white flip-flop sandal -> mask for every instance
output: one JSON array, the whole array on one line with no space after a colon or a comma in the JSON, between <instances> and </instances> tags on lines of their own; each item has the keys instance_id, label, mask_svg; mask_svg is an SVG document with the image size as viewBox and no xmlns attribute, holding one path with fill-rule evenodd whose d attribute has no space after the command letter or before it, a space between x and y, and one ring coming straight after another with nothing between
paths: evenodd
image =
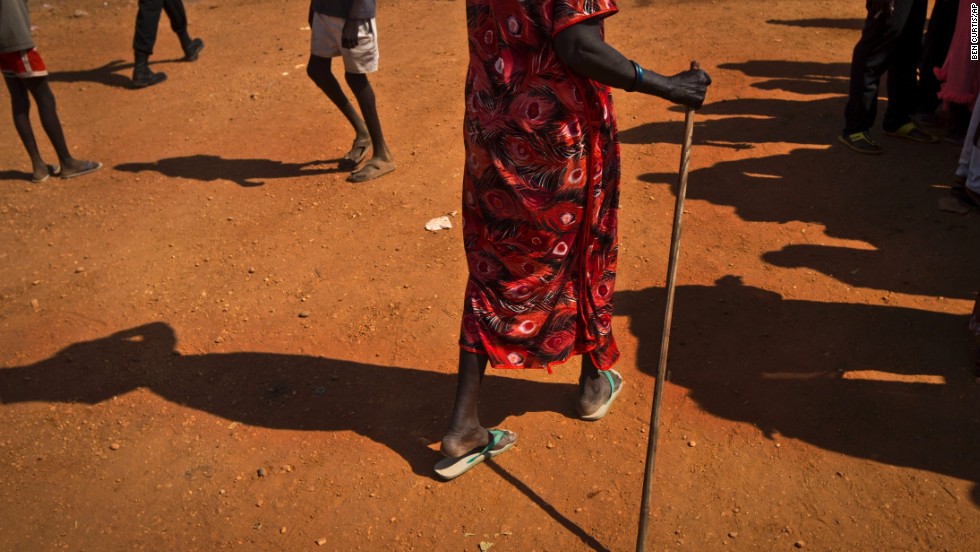
<instances>
[{"instance_id":1,"label":"white flip-flop sandal","mask_svg":"<svg viewBox=\"0 0 980 552\"><path fill-rule=\"evenodd\" d=\"M507 430L489 429L491 439L485 447L474 449L462 456L442 459L435 466L435 471L442 479L451 480L461 475L485 460L492 458L507 451L516 443L517 437L515 433ZM499 444L507 434L514 437L510 442L503 445Z\"/></svg>"},{"instance_id":2,"label":"white flip-flop sandal","mask_svg":"<svg viewBox=\"0 0 980 552\"><path fill-rule=\"evenodd\" d=\"M586 415L580 415L581 419L589 421L595 421L601 419L606 415L615 399L620 393L624 385L624 381L620 373L612 369L599 372L606 377L610 385L611 393L606 402L594 413ZM620 378L620 384L617 389L615 382L610 372L611 372Z\"/></svg>"}]
</instances>

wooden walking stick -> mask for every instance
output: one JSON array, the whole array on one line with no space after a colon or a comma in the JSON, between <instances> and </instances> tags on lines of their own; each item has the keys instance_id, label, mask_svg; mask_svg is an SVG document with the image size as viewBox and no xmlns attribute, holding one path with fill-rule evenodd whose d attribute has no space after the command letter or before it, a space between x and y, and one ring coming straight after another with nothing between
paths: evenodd
<instances>
[{"instance_id":1,"label":"wooden walking stick","mask_svg":"<svg viewBox=\"0 0 980 552\"><path fill-rule=\"evenodd\" d=\"M643 491L636 548L637 552L644 552L647 533L647 523L649 518L650 500L654 471L655 457L658 435L659 415L663 389L666 379L666 369L675 287L676 268L680 242L682 217L688 177L688 169L693 131L693 121L694 109L689 107L685 110L685 132L681 152L680 167L666 282L667 293L661 347L653 401L643 487ZM698 61L691 61L691 70L699 69Z\"/></svg>"}]
</instances>

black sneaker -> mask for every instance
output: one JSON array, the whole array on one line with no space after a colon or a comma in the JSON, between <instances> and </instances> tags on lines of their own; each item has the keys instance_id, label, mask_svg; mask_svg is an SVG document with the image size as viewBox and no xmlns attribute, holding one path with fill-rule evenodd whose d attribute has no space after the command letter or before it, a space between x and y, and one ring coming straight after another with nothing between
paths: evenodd
<instances>
[{"instance_id":1,"label":"black sneaker","mask_svg":"<svg viewBox=\"0 0 980 552\"><path fill-rule=\"evenodd\" d=\"M200 52L204 46L203 40L199 38L195 38L189 42L183 48L184 54L183 61L187 61L189 62L197 60Z\"/></svg>"}]
</instances>

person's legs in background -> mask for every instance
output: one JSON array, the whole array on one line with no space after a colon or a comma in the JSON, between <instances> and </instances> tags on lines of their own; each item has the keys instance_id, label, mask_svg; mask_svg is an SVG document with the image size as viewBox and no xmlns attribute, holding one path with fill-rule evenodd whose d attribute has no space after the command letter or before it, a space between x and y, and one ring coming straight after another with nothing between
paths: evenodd
<instances>
[{"instance_id":1,"label":"person's legs in background","mask_svg":"<svg viewBox=\"0 0 980 552\"><path fill-rule=\"evenodd\" d=\"M355 138L351 150L341 159L340 168L344 170L353 170L366 155L371 143L370 134L366 125L357 110L349 100L332 72L332 58L319 56L311 54L307 66L307 75L325 94L344 116L355 131Z\"/></svg>"},{"instance_id":2,"label":"person's legs in background","mask_svg":"<svg viewBox=\"0 0 980 552\"><path fill-rule=\"evenodd\" d=\"M345 72L345 79L354 94L359 106L368 130L373 148L372 156L362 169L352 173L349 179L358 182L369 180L386 174L394 170L394 158L385 141L376 105L375 95L366 74Z\"/></svg>"},{"instance_id":3,"label":"person's legs in background","mask_svg":"<svg viewBox=\"0 0 980 552\"><path fill-rule=\"evenodd\" d=\"M12 117L15 128L31 160L32 168L32 180L37 183L49 177L50 170L40 154L30 120L30 99L28 89L20 78L4 76L4 81L10 93L12 112Z\"/></svg>"},{"instance_id":4,"label":"person's legs in background","mask_svg":"<svg viewBox=\"0 0 980 552\"><path fill-rule=\"evenodd\" d=\"M169 19L171 30L177 35L184 53L183 61L194 61L198 59L198 55L204 46L203 40L199 38L192 39L189 35L187 29L188 21L182 0L164 0L163 5L163 9Z\"/></svg>"},{"instance_id":5,"label":"person's legs in background","mask_svg":"<svg viewBox=\"0 0 980 552\"><path fill-rule=\"evenodd\" d=\"M62 126L57 113L55 98L46 77L22 79L24 86L31 94L36 102L40 121L56 152L61 166L58 174L64 178L70 178L95 171L101 168L101 164L95 162L77 159L72 156L66 142ZM37 170L35 165L35 175Z\"/></svg>"},{"instance_id":6,"label":"person's legs in background","mask_svg":"<svg viewBox=\"0 0 980 552\"><path fill-rule=\"evenodd\" d=\"M926 33L923 42L921 59L919 65L919 81L917 91L916 112L912 117L919 125L937 127L942 125L941 117L936 113L941 104L937 95L940 89L940 82L935 74L935 70L944 64L955 29L959 0L936 0L930 16Z\"/></svg>"},{"instance_id":7,"label":"person's legs in background","mask_svg":"<svg viewBox=\"0 0 980 552\"><path fill-rule=\"evenodd\" d=\"M162 72L153 72L149 67L148 57L153 53L160 18L164 4L164 0L138 0L138 6L133 43L134 57L133 85L137 88L143 88L157 84L166 80L166 74Z\"/></svg>"},{"instance_id":8,"label":"person's legs in background","mask_svg":"<svg viewBox=\"0 0 980 552\"><path fill-rule=\"evenodd\" d=\"M891 54L887 67L887 77L888 99L886 112L882 124L882 129L889 133L899 132L904 126L912 122L911 116L916 107L918 86L917 73L922 43L922 35L927 9L927 0L900 0L896 5L896 10L891 17L895 19L896 26L901 22L900 32L892 43Z\"/></svg>"},{"instance_id":9,"label":"person's legs in background","mask_svg":"<svg viewBox=\"0 0 980 552\"><path fill-rule=\"evenodd\" d=\"M912 55L911 60L905 59L897 64L892 63L896 54L897 43L905 30L911 14L922 11L918 33L920 41L926 5L926 0L896 0L894 12L889 15L871 13L870 9L859 40L854 49L851 62L848 101L845 108L845 125L839 140L852 149L861 153L878 154L882 152L881 146L871 138L869 132L876 119L879 86L882 75L889 70L889 111L892 120L902 112L910 113L915 101L915 72L917 61L918 43L912 53L911 46L905 42L901 55ZM912 86L909 91L908 66L911 61ZM905 41L911 40L914 32L910 31L904 37ZM884 124L886 130L899 130ZM897 105L892 106L893 99Z\"/></svg>"}]
</instances>

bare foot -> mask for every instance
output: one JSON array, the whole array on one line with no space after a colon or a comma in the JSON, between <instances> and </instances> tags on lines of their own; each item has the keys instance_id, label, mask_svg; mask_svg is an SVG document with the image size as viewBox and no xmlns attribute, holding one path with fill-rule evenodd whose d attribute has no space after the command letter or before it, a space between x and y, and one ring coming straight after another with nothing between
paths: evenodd
<instances>
[{"instance_id":1,"label":"bare foot","mask_svg":"<svg viewBox=\"0 0 980 552\"><path fill-rule=\"evenodd\" d=\"M600 375L593 379L586 378L584 382L580 382L580 394L576 406L577 411L580 416L585 417L591 416L600 410L610 399L615 391L619 390L622 386L622 377L616 372L612 370L608 371L613 380L613 387L611 387L608 379L604 376Z\"/></svg>"},{"instance_id":2,"label":"bare foot","mask_svg":"<svg viewBox=\"0 0 980 552\"><path fill-rule=\"evenodd\" d=\"M486 446L490 438L488 430L482 427L477 427L472 429L460 431L455 431L451 429L443 438L441 444L441 450L442 454L448 457L457 457L462 456L474 449Z\"/></svg>"}]
</instances>

